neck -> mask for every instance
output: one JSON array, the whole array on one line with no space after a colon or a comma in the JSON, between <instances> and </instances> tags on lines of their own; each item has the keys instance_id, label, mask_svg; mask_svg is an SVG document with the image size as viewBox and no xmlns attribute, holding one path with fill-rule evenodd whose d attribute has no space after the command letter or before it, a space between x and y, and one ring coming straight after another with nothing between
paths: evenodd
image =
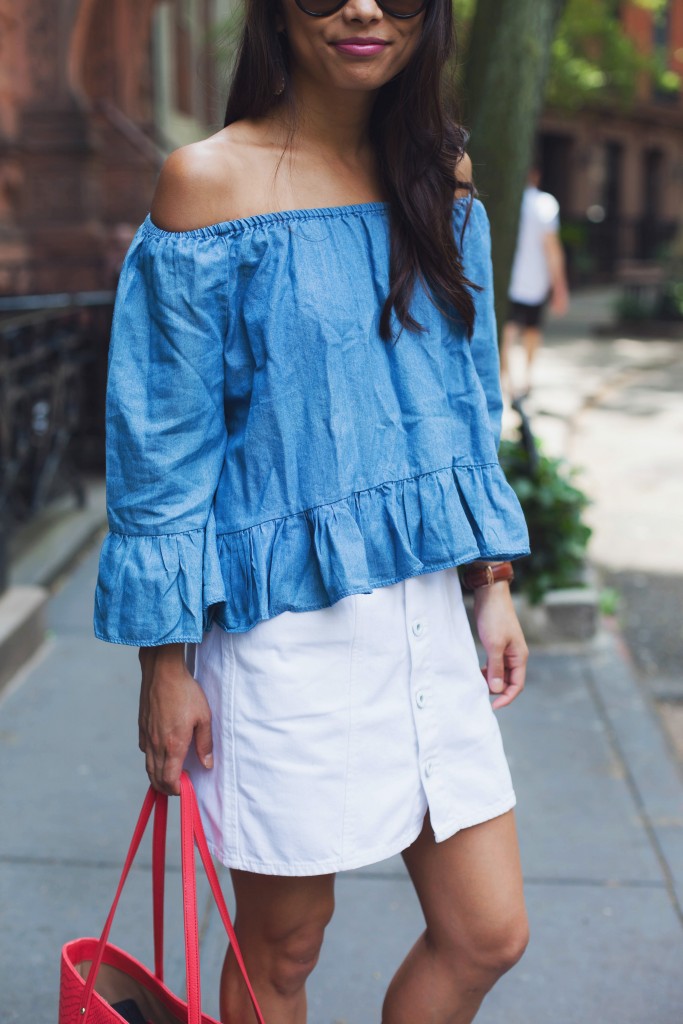
<instances>
[{"instance_id":1,"label":"neck","mask_svg":"<svg viewBox=\"0 0 683 1024\"><path fill-rule=\"evenodd\" d=\"M357 91L333 89L321 90L319 83L308 80L299 73L293 72L292 83L297 113L296 126L296 144L303 148L311 147L343 162L359 157L367 150L369 142L369 121L375 98L374 91Z\"/></svg>"}]
</instances>

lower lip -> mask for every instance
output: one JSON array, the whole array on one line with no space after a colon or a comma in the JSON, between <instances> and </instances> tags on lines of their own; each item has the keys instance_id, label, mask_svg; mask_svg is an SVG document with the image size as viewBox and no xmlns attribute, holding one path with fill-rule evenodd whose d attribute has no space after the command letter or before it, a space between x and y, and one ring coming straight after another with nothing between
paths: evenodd
<instances>
[{"instance_id":1,"label":"lower lip","mask_svg":"<svg viewBox=\"0 0 683 1024\"><path fill-rule=\"evenodd\" d=\"M336 50L342 53L358 57L374 56L383 52L387 44L371 44L341 43L339 44L334 44Z\"/></svg>"}]
</instances>

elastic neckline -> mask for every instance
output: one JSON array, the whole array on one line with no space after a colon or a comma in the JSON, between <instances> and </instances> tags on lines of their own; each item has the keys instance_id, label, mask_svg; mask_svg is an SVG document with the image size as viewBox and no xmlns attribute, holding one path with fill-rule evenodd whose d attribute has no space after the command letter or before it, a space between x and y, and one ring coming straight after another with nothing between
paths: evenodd
<instances>
[{"instance_id":1,"label":"elastic neckline","mask_svg":"<svg viewBox=\"0 0 683 1024\"><path fill-rule=\"evenodd\" d=\"M238 218L184 231L173 231L161 228L154 223L149 212L143 223L144 230L151 235L168 238L207 238L212 236L237 234L247 229L274 224L284 224L294 221L333 219L345 216L357 216L388 213L389 202L375 201L371 202L326 207L294 209L257 214L242 218ZM464 196L454 199L454 210L463 202L469 202L469 197Z\"/></svg>"}]
</instances>

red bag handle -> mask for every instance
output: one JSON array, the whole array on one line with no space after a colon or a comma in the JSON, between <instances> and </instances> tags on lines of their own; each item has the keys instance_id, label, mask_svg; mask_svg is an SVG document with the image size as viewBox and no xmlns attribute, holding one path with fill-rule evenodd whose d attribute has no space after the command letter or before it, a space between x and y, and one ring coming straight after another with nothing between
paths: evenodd
<instances>
[{"instance_id":1,"label":"red bag handle","mask_svg":"<svg viewBox=\"0 0 683 1024\"><path fill-rule=\"evenodd\" d=\"M265 1023L249 978L206 841L193 787L189 775L183 771L181 778L181 850L188 1016L188 1024L202 1024L196 881L193 844L197 843L212 892L252 1002L259 1024ZM150 786L139 815L114 899L95 952L85 985L79 1020L86 1024L97 977L121 894L153 810L161 802L167 804L167 797ZM154 887L155 903L155 943L160 939L155 949L155 964L157 972L164 969L158 957L163 958L163 937L158 935L157 924L163 925L163 914L159 914L160 899L163 904L163 886L158 884ZM165 831L166 809L160 809L158 823L155 815L154 863L160 868L163 862L162 838Z\"/></svg>"},{"instance_id":2,"label":"red bag handle","mask_svg":"<svg viewBox=\"0 0 683 1024\"><path fill-rule=\"evenodd\" d=\"M165 794L158 793L155 804L153 834L152 861L153 919L155 976L163 984L164 972L164 911L165 865L168 799Z\"/></svg>"},{"instance_id":3,"label":"red bag handle","mask_svg":"<svg viewBox=\"0 0 683 1024\"><path fill-rule=\"evenodd\" d=\"M189 786L189 795L192 807L193 827L194 835L213 895L237 962L249 993L259 1024L265 1024L254 992L248 977L247 971L229 913L226 905L204 833L195 793L188 775L187 782ZM184 781L181 777L181 788Z\"/></svg>"}]
</instances>

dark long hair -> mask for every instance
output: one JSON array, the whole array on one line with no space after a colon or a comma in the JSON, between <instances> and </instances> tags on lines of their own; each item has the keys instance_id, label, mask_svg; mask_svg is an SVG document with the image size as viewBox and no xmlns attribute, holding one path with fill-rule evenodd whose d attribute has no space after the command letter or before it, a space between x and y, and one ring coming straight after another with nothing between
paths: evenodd
<instances>
[{"instance_id":1,"label":"dark long hair","mask_svg":"<svg viewBox=\"0 0 683 1024\"><path fill-rule=\"evenodd\" d=\"M474 286L465 278L460 252L454 235L452 217L454 193L457 187L473 193L472 183L458 181L456 168L464 153L467 134L450 113L446 75L456 52L451 0L430 0L426 11L421 38L405 70L379 89L371 115L370 136L375 147L381 182L390 208L390 289L380 317L380 335L390 341L392 308L402 328L424 330L409 311L416 278L431 290L433 301L451 318L463 322L470 337L473 330L475 311L471 290ZM271 0L246 0L245 20L225 115L225 126L241 119L263 117L279 104L288 104L293 120L296 112L288 75L289 54L283 34L277 32Z\"/></svg>"}]
</instances>

